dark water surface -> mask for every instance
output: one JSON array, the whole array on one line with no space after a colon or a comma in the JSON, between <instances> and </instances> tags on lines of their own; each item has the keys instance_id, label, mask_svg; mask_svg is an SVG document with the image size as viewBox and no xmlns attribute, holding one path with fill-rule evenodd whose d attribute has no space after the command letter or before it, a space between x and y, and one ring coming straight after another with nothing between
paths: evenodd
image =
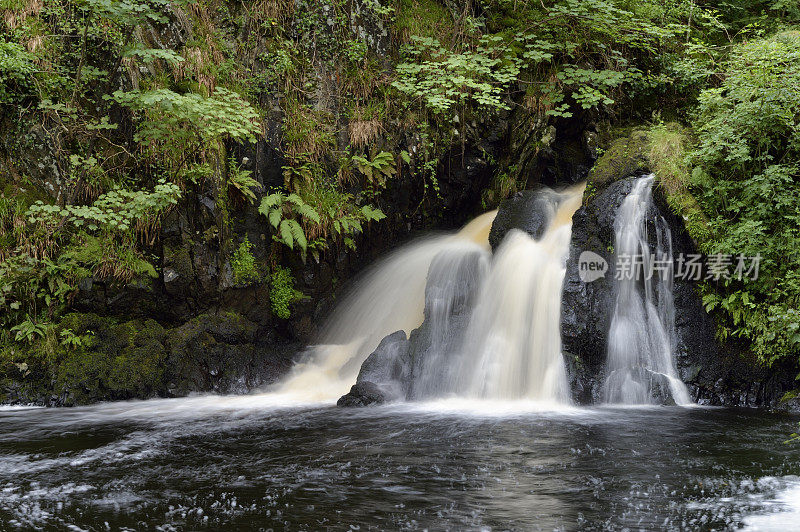
<instances>
[{"instance_id":1,"label":"dark water surface","mask_svg":"<svg viewBox=\"0 0 800 532\"><path fill-rule=\"evenodd\" d=\"M209 397L108 404L69 409L0 409L0 530L26 529L119 530L273 529L282 530L360 529L503 530L705 529L800 530L800 446L782 443L796 427L797 419L755 411L694 408L606 408L535 412L527 405L451 402L353 410L324 406L287 406L269 395L232 398Z\"/></svg>"}]
</instances>

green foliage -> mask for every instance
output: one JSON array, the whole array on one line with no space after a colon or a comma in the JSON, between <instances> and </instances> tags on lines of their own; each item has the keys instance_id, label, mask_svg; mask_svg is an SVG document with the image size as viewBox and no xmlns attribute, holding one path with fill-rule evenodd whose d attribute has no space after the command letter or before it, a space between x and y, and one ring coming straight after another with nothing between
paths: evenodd
<instances>
[{"instance_id":1,"label":"green foliage","mask_svg":"<svg viewBox=\"0 0 800 532\"><path fill-rule=\"evenodd\" d=\"M407 61L397 65L397 80L391 85L403 94L421 101L435 113L444 113L458 104L470 102L485 110L504 110L510 108L503 98L503 92L509 83L513 81L519 73L519 64L502 56L502 49L497 47L497 38L485 38L474 51L466 50L460 53L454 53L442 46L438 40L432 38L412 37L413 41L405 50Z\"/></svg>"},{"instance_id":2,"label":"green foliage","mask_svg":"<svg viewBox=\"0 0 800 532\"><path fill-rule=\"evenodd\" d=\"M234 253L231 259L231 266L233 273L235 283L239 285L246 285L259 282L261 279L261 275L258 269L255 258L252 253L252 245L247 237L246 237Z\"/></svg>"},{"instance_id":3,"label":"green foliage","mask_svg":"<svg viewBox=\"0 0 800 532\"><path fill-rule=\"evenodd\" d=\"M737 45L726 64L727 74L720 87L707 89L701 96L696 125L699 144L694 156L698 166L692 173L692 184L700 192L697 196L708 217L712 237L704 247L707 253L739 253L762 256L760 278L747 284L727 279L705 294L706 308L718 310L725 319L720 332L723 337L734 336L750 340L755 352L768 362L800 355L800 316L796 310L800 301L800 231L800 196L797 192L800 169L796 163L800 158L800 94L795 88L800 85L800 32L791 31Z\"/></svg>"},{"instance_id":4,"label":"green foliage","mask_svg":"<svg viewBox=\"0 0 800 532\"><path fill-rule=\"evenodd\" d=\"M272 193L262 200L259 210L269 221L273 228L277 230L272 239L293 249L297 245L304 260L309 249L318 261L319 251L328 245L326 239L330 238L334 241L340 239L350 248L355 246L352 236L363 231L363 223L382 220L386 216L381 210L368 205L357 207L352 196L338 191L331 187L315 183L304 191L305 198L293 193L287 195L279 191Z\"/></svg>"},{"instance_id":5,"label":"green foliage","mask_svg":"<svg viewBox=\"0 0 800 532\"><path fill-rule=\"evenodd\" d=\"M17 43L0 41L0 105L18 103L33 90L32 78L36 70L33 62L33 57Z\"/></svg>"},{"instance_id":6,"label":"green foliage","mask_svg":"<svg viewBox=\"0 0 800 532\"><path fill-rule=\"evenodd\" d=\"M70 223L75 227L94 232L125 232L136 228L143 230L153 225L154 219L171 206L177 204L181 192L177 185L162 180L154 188L153 192L138 190L133 191L120 189L113 190L100 196L92 205L67 205L62 207L37 201L29 209L26 216L31 224L55 226L59 224Z\"/></svg>"},{"instance_id":7,"label":"green foliage","mask_svg":"<svg viewBox=\"0 0 800 532\"><path fill-rule=\"evenodd\" d=\"M37 323L28 315L25 320L11 328L10 331L15 334L14 339L18 342L22 342L33 343L38 338L42 338L46 335L47 327L41 323Z\"/></svg>"},{"instance_id":8,"label":"green foliage","mask_svg":"<svg viewBox=\"0 0 800 532\"><path fill-rule=\"evenodd\" d=\"M318 213L296 194L285 195L280 192L274 192L262 200L259 210L269 221L273 227L279 231L273 238L277 241L286 245L293 250L296 242L304 255L308 245L304 230L295 217L305 221L319 224L321 220Z\"/></svg>"},{"instance_id":9,"label":"green foliage","mask_svg":"<svg viewBox=\"0 0 800 532\"><path fill-rule=\"evenodd\" d=\"M61 337L60 344L68 348L75 349L90 347L94 335L93 331L87 331L86 334L81 335L75 334L70 328L63 328L58 335Z\"/></svg>"},{"instance_id":10,"label":"green foliage","mask_svg":"<svg viewBox=\"0 0 800 532\"><path fill-rule=\"evenodd\" d=\"M211 97L193 93L180 94L168 89L160 89L145 91L114 92L111 97L116 102L133 110L140 119L138 130L134 137L159 164L175 173L192 169L192 163L201 164L205 162L202 158L198 159L191 156L205 153L209 147L218 148L220 142L225 140L244 141L253 141L260 130L257 111L237 94L219 86Z\"/></svg>"},{"instance_id":11,"label":"green foliage","mask_svg":"<svg viewBox=\"0 0 800 532\"><path fill-rule=\"evenodd\" d=\"M382 151L371 160L360 156L353 156L352 159L359 171L367 178L367 182L371 185L379 188L383 188L387 179L396 174L396 169L394 157L390 152Z\"/></svg>"},{"instance_id":12,"label":"green foliage","mask_svg":"<svg viewBox=\"0 0 800 532\"><path fill-rule=\"evenodd\" d=\"M69 256L61 255L57 258L37 260L26 254L14 255L0 263L0 304L4 310L0 317L0 326L15 332L15 340L29 342L37 336L43 336L47 321L58 313L64 310L79 281L89 275L89 271Z\"/></svg>"},{"instance_id":13,"label":"green foliage","mask_svg":"<svg viewBox=\"0 0 800 532\"><path fill-rule=\"evenodd\" d=\"M274 315L281 319L287 319L291 316L290 305L294 302L304 299L306 296L294 288L294 279L289 269L279 266L274 269L271 275L270 284L270 297L271 309Z\"/></svg>"},{"instance_id":14,"label":"green foliage","mask_svg":"<svg viewBox=\"0 0 800 532\"><path fill-rule=\"evenodd\" d=\"M262 189L260 183L251 177L251 172L248 170L244 170L235 165L232 160L229 165L228 178L228 185L236 190L252 205L257 200L256 191Z\"/></svg>"}]
</instances>

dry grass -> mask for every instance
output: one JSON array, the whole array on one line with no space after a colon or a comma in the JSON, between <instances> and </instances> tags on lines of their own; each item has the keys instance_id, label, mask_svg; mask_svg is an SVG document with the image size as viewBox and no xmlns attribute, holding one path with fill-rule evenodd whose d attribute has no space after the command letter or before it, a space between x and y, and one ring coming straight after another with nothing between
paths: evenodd
<instances>
[{"instance_id":1,"label":"dry grass","mask_svg":"<svg viewBox=\"0 0 800 532\"><path fill-rule=\"evenodd\" d=\"M213 93L217 83L216 77L213 72L215 66L221 64L225 58L223 53L219 48L214 38L216 30L215 26L209 15L210 9L198 2L188 4L191 16L195 21L195 34L200 35L205 42L202 46L185 47L181 53L184 61L172 65L172 71L176 81L192 76L197 80L200 85L206 88L209 94ZM184 13L186 21L180 23L190 25L189 17Z\"/></svg>"},{"instance_id":2,"label":"dry grass","mask_svg":"<svg viewBox=\"0 0 800 532\"><path fill-rule=\"evenodd\" d=\"M288 101L285 110L284 132L285 152L289 157L297 159L307 158L314 162L318 162L335 147L334 128L332 124L332 117L327 113L312 109L295 101Z\"/></svg>"},{"instance_id":3,"label":"dry grass","mask_svg":"<svg viewBox=\"0 0 800 532\"><path fill-rule=\"evenodd\" d=\"M184 61L173 65L173 74L177 80L192 76L203 86L207 89L209 94L213 93L216 86L216 77L214 76L212 66L220 64L224 61L224 55L217 47L210 34L206 34L206 47L186 47L182 52Z\"/></svg>"},{"instance_id":4,"label":"dry grass","mask_svg":"<svg viewBox=\"0 0 800 532\"><path fill-rule=\"evenodd\" d=\"M537 117L547 117L547 113L554 108L554 104L552 96L546 92L541 91L537 89L527 91L522 100L522 105ZM551 71L544 81L544 86L553 87L558 87L560 82L555 71ZM542 86L537 83L534 87ZM532 83L536 83L534 80Z\"/></svg>"},{"instance_id":5,"label":"dry grass","mask_svg":"<svg viewBox=\"0 0 800 532\"><path fill-rule=\"evenodd\" d=\"M353 146L360 147L366 147L380 137L384 130L382 123L378 118L374 118L367 120L352 120L348 125L348 133L350 142Z\"/></svg>"},{"instance_id":6,"label":"dry grass","mask_svg":"<svg viewBox=\"0 0 800 532\"><path fill-rule=\"evenodd\" d=\"M287 19L293 15L295 10L295 2L291 0L258 0L252 4L252 6L248 11L251 21L256 22L281 21Z\"/></svg>"},{"instance_id":7,"label":"dry grass","mask_svg":"<svg viewBox=\"0 0 800 532\"><path fill-rule=\"evenodd\" d=\"M10 30L14 30L21 26L25 22L28 17L37 15L41 12L44 3L43 0L27 0L27 2L18 9L4 9L2 12L3 19L7 28Z\"/></svg>"}]
</instances>

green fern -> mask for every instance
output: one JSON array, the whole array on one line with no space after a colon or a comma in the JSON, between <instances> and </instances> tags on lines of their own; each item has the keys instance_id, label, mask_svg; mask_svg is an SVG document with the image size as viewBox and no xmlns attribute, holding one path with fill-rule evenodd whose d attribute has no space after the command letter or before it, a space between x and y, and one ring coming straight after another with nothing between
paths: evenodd
<instances>
[{"instance_id":1,"label":"green fern","mask_svg":"<svg viewBox=\"0 0 800 532\"><path fill-rule=\"evenodd\" d=\"M396 174L396 167L394 158L392 154L383 150L374 157L371 161L362 156L353 156L352 159L358 169L367 179L368 183L381 187L385 186L386 180Z\"/></svg>"},{"instance_id":2,"label":"green fern","mask_svg":"<svg viewBox=\"0 0 800 532\"><path fill-rule=\"evenodd\" d=\"M251 177L251 172L240 168L231 161L228 174L228 185L234 188L246 198L251 205L256 201L257 197L254 189L261 189L262 187L260 183Z\"/></svg>"}]
</instances>

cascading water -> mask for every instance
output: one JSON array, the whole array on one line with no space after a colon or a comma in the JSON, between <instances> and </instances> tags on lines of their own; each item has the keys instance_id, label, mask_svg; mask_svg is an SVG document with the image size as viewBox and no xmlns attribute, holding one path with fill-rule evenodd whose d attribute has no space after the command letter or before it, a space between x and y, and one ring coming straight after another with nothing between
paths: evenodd
<instances>
[{"instance_id":1,"label":"cascading water","mask_svg":"<svg viewBox=\"0 0 800 532\"><path fill-rule=\"evenodd\" d=\"M479 216L454 235L442 235L423 239L407 244L371 268L337 307L324 326L317 343L309 348L303 362L297 364L287 379L275 390L309 401L336 399L346 392L353 383L365 358L374 350L384 336L399 330L409 333L422 323L427 274L433 261L440 253L448 251L458 254L465 248L483 250L488 253L488 235L497 211L492 211Z\"/></svg>"},{"instance_id":2,"label":"cascading water","mask_svg":"<svg viewBox=\"0 0 800 532\"><path fill-rule=\"evenodd\" d=\"M570 403L564 360L561 352L560 323L561 293L570 241L572 216L579 206L585 186L581 185L561 193L545 190L539 192L548 204L543 207L549 218L548 227L540 239L536 240L521 231L513 230L506 237L499 248L488 273L482 282L472 316L462 337L458 356L438 359L441 367L435 372L449 376L445 380L433 383L417 394L430 397L448 395L486 399L525 399L543 402Z\"/></svg>"},{"instance_id":3,"label":"cascading water","mask_svg":"<svg viewBox=\"0 0 800 532\"><path fill-rule=\"evenodd\" d=\"M425 336L413 358L407 398L424 399L453 396L487 399L522 399L569 404L569 393L561 348L559 322L562 287L570 240L572 215L580 205L584 184L560 193L545 189L539 191L537 207L546 218L546 229L539 241L516 229L509 232L492 261L487 238L496 213L487 213L469 224L456 235L435 237L408 245L377 265L339 306L323 331L321 343L310 348L306 362L299 364L278 390L309 400L333 399L345 393L356 379L361 364L385 336L399 330Z\"/></svg>"},{"instance_id":4,"label":"cascading water","mask_svg":"<svg viewBox=\"0 0 800 532\"><path fill-rule=\"evenodd\" d=\"M663 403L671 399L678 404L691 404L687 389L677 376L675 361L675 315L673 299L673 262L670 231L666 221L660 216L654 220L656 237L655 253L651 252L647 231L648 214L652 200L653 174L636 180L632 190L622 203L615 222L615 252L620 268L616 279L617 299L609 333L605 400L610 403L633 404Z\"/></svg>"}]
</instances>

